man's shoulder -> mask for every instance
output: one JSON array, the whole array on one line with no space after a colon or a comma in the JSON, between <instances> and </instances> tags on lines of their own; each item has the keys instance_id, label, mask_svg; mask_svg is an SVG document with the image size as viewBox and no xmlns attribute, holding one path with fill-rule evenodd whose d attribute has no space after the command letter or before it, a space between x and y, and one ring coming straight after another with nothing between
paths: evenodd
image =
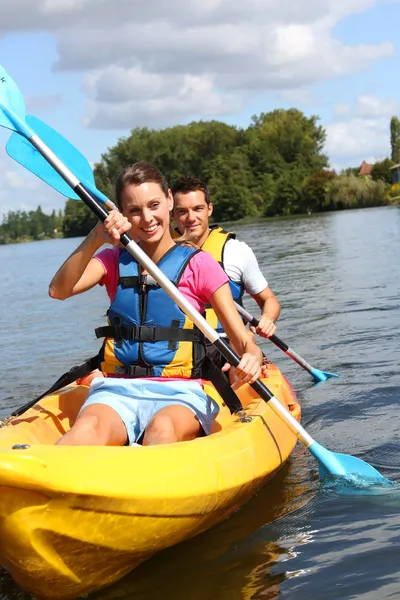
<instances>
[{"instance_id":1,"label":"man's shoulder","mask_svg":"<svg viewBox=\"0 0 400 600\"><path fill-rule=\"evenodd\" d=\"M247 256L249 253L253 254L253 252L250 246L245 242L235 237L236 238L230 238L226 243L225 248L233 251L244 252Z\"/></svg>"},{"instance_id":2,"label":"man's shoulder","mask_svg":"<svg viewBox=\"0 0 400 600\"><path fill-rule=\"evenodd\" d=\"M253 270L254 268L258 268L258 260L253 250L246 242L236 239L232 239L227 242L225 246L224 257L224 266L228 264L235 265L243 274L248 270Z\"/></svg>"},{"instance_id":3,"label":"man's shoulder","mask_svg":"<svg viewBox=\"0 0 400 600\"><path fill-rule=\"evenodd\" d=\"M254 258L254 254L249 246L244 242L237 239L229 239L225 246L223 260L224 268L231 280L238 282L243 282L246 277L246 271L250 271Z\"/></svg>"}]
</instances>

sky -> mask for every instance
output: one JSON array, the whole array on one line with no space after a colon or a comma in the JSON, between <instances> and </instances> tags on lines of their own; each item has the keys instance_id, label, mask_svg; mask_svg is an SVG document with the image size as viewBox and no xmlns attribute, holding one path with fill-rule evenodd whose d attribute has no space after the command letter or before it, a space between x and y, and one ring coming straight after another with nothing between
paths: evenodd
<instances>
[{"instance_id":1,"label":"sky","mask_svg":"<svg viewBox=\"0 0 400 600\"><path fill-rule=\"evenodd\" d=\"M252 115L280 108L296 107L308 115L317 114L327 133L325 149L332 168L339 169L378 160L390 155L390 117L400 114L400 71L399 46L400 0L33 0L0 0L0 62L21 90L29 113L39 117L69 139L93 165L112 146L135 127L161 128L197 120L217 119L242 127L248 127ZM0 133L0 216L11 210L33 210L40 204L45 212L64 207L65 199L9 158L4 149L9 134L4 128Z\"/></svg>"}]
</instances>

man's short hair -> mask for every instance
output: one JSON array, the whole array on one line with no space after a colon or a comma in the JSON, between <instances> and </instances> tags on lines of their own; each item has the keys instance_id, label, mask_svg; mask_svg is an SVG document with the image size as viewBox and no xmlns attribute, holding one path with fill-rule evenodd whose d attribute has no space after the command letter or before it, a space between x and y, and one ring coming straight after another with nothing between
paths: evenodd
<instances>
[{"instance_id":1,"label":"man's short hair","mask_svg":"<svg viewBox=\"0 0 400 600\"><path fill-rule=\"evenodd\" d=\"M178 179L172 186L171 190L174 197L177 193L186 194L192 192L198 191L202 191L204 194L205 200L208 206L210 203L210 197L208 187L198 178L190 176L186 176Z\"/></svg>"}]
</instances>

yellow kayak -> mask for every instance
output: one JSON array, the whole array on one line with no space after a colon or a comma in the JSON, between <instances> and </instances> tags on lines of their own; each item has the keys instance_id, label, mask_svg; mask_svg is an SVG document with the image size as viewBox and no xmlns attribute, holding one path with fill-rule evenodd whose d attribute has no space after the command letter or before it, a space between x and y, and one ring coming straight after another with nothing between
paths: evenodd
<instances>
[{"instance_id":1,"label":"yellow kayak","mask_svg":"<svg viewBox=\"0 0 400 600\"><path fill-rule=\"evenodd\" d=\"M188 442L147 447L54 446L55 441L69 429L87 395L88 386L74 384L41 400L38 404L0 430L0 563L24 589L42 598L70 599L106 586L119 579L141 562L156 553L210 528L229 516L253 495L285 462L296 444L296 438L281 420L249 386L242 386L238 393L245 408L246 418L233 417L211 384L205 383L205 389L221 406L211 435ZM264 382L295 418L300 419L300 406L291 387L275 365L269 365L269 378Z\"/></svg>"}]
</instances>

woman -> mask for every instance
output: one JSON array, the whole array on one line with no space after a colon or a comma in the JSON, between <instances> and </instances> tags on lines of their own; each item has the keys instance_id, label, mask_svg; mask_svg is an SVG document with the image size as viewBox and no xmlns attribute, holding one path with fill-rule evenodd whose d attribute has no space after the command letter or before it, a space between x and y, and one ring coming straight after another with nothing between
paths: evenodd
<instances>
[{"instance_id":1,"label":"woman","mask_svg":"<svg viewBox=\"0 0 400 600\"><path fill-rule=\"evenodd\" d=\"M143 445L166 443L194 439L203 431L209 435L218 407L203 391L201 379L205 353L202 335L161 288L147 285L145 274L127 250L118 247L121 234L129 232L143 250L178 287L195 308L203 313L205 304L211 303L241 360L235 371L237 380L234 387L253 382L259 377L263 354L251 340L234 306L227 277L219 265L210 255L184 243L175 243L171 236L169 224L173 200L165 178L156 167L144 162L139 162L124 169L116 181L116 201L119 209L110 212L104 224L98 223L82 243L61 267L52 280L49 291L51 297L62 300L90 289L97 284L105 285L111 301L108 326L96 330L98 337L106 337L101 353L101 369L107 376L93 378L88 396L72 428L59 440L58 444L81 445L114 445L135 444L144 432ZM105 242L115 247L93 256Z\"/></svg>"}]
</instances>

